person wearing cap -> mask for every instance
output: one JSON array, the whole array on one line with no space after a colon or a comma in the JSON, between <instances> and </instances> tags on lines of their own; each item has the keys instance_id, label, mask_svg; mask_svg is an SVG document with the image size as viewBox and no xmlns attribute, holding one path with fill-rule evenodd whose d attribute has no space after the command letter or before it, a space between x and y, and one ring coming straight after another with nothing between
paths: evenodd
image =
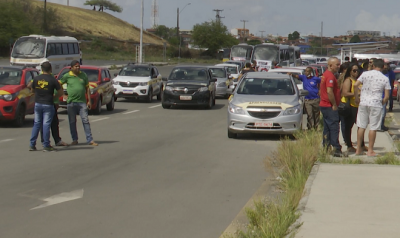
<instances>
[{"instance_id":1,"label":"person wearing cap","mask_svg":"<svg viewBox=\"0 0 400 238\"><path fill-rule=\"evenodd\" d=\"M86 136L86 140L89 145L97 146L98 144L94 141L92 136L91 129L89 121L88 112L91 108L90 93L89 82L87 76L84 72L80 71L80 64L78 60L73 60L70 65L72 69L60 79L61 84L67 84L67 94L69 95L64 95L64 97L67 101L67 110L69 122L72 141L71 145L78 145L78 135L76 125L76 117L78 114L81 118ZM88 99L87 101L86 96Z\"/></svg>"},{"instance_id":2,"label":"person wearing cap","mask_svg":"<svg viewBox=\"0 0 400 238\"><path fill-rule=\"evenodd\" d=\"M52 75L52 68L50 62L45 62L41 64L42 74L37 76L33 80L31 90L35 95L35 107L34 111L35 113L34 124L32 130L29 151L36 151L36 143L39 132L42 128L43 140L43 151L52 151L56 150L50 145L50 129L53 117L55 112L54 103L54 97L59 97L63 95L63 90L59 83ZM54 90L57 90L57 94L54 96Z\"/></svg>"},{"instance_id":3,"label":"person wearing cap","mask_svg":"<svg viewBox=\"0 0 400 238\"><path fill-rule=\"evenodd\" d=\"M57 113L59 106L59 97L56 97L57 93L57 91L55 88L54 93L54 104L55 112L52 121L51 126L51 130L50 130L56 146L68 146L68 144L62 141L61 136L60 138L59 126L58 111ZM41 141L42 145L44 141L43 134L43 128L40 131ZM34 79L32 79L27 86L27 87L31 89L32 88L33 80ZM45 62L50 62L47 60L45 60L40 63L42 64ZM52 73L50 74L53 76L54 76ZM43 74L43 72L40 73Z\"/></svg>"}]
</instances>

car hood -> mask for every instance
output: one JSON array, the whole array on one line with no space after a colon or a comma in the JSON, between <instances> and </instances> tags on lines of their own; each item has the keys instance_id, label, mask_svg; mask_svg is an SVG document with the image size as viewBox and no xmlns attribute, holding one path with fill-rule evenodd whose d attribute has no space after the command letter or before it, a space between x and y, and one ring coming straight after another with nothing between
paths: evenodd
<instances>
[{"instance_id":1,"label":"car hood","mask_svg":"<svg viewBox=\"0 0 400 238\"><path fill-rule=\"evenodd\" d=\"M285 109L296 106L301 104L301 102L296 95L248 95L234 94L234 95L231 99L230 103L234 104L234 105L246 108L249 106L263 106L261 107L270 106L275 106L273 107L279 106L283 109Z\"/></svg>"},{"instance_id":2,"label":"car hood","mask_svg":"<svg viewBox=\"0 0 400 238\"><path fill-rule=\"evenodd\" d=\"M166 84L167 86L176 87L186 87L191 86L196 87L207 86L210 84L206 81L201 81L189 80L191 81L185 80L187 81L181 80L168 80Z\"/></svg>"},{"instance_id":3,"label":"car hood","mask_svg":"<svg viewBox=\"0 0 400 238\"><path fill-rule=\"evenodd\" d=\"M144 77L138 76L119 76L119 75L113 79L114 81L131 82L146 82L150 81L150 76L145 77L144 75Z\"/></svg>"},{"instance_id":4,"label":"car hood","mask_svg":"<svg viewBox=\"0 0 400 238\"><path fill-rule=\"evenodd\" d=\"M1 85L0 83L0 95L12 94L17 92L21 89L21 85Z\"/></svg>"}]
</instances>

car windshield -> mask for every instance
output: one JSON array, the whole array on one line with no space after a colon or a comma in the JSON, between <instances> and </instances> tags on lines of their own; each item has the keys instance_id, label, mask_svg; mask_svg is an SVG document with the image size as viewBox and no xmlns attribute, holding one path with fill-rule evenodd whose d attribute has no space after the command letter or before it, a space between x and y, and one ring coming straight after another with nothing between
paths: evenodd
<instances>
[{"instance_id":1,"label":"car windshield","mask_svg":"<svg viewBox=\"0 0 400 238\"><path fill-rule=\"evenodd\" d=\"M254 48L253 59L255 60L259 60L274 61L279 62L279 51L276 47L266 46L258 46Z\"/></svg>"},{"instance_id":2,"label":"car windshield","mask_svg":"<svg viewBox=\"0 0 400 238\"><path fill-rule=\"evenodd\" d=\"M0 69L0 85L20 85L22 73L22 70L12 69L6 69L2 68L4 69Z\"/></svg>"},{"instance_id":3,"label":"car windshield","mask_svg":"<svg viewBox=\"0 0 400 238\"><path fill-rule=\"evenodd\" d=\"M126 67L122 68L122 69L119 73L120 76L130 76L143 77L147 77L151 76L151 68L149 67L141 67L135 66L137 67Z\"/></svg>"},{"instance_id":4,"label":"car windshield","mask_svg":"<svg viewBox=\"0 0 400 238\"><path fill-rule=\"evenodd\" d=\"M170 80L202 80L204 81L208 79L207 76L207 69L205 68L191 67L187 67L183 68L179 67L180 68L174 68L171 73L169 77Z\"/></svg>"},{"instance_id":5,"label":"car windshield","mask_svg":"<svg viewBox=\"0 0 400 238\"><path fill-rule=\"evenodd\" d=\"M89 82L98 82L98 80L99 70L93 69L83 69L81 68L80 70L85 73L86 73ZM60 80L64 75L70 71L70 69L64 69L61 73L59 77Z\"/></svg>"},{"instance_id":6,"label":"car windshield","mask_svg":"<svg viewBox=\"0 0 400 238\"><path fill-rule=\"evenodd\" d=\"M237 67L233 67L227 66L226 68L229 74L238 74L238 70Z\"/></svg>"},{"instance_id":7,"label":"car windshield","mask_svg":"<svg viewBox=\"0 0 400 238\"><path fill-rule=\"evenodd\" d=\"M244 78L238 88L237 92L238 94L255 95L294 95L295 93L292 82L289 78L285 79L265 78Z\"/></svg>"},{"instance_id":8,"label":"car windshield","mask_svg":"<svg viewBox=\"0 0 400 238\"><path fill-rule=\"evenodd\" d=\"M213 77L221 78L225 78L226 76L226 70L222 68L210 68L211 74L212 72Z\"/></svg>"},{"instance_id":9,"label":"car windshield","mask_svg":"<svg viewBox=\"0 0 400 238\"><path fill-rule=\"evenodd\" d=\"M17 40L13 48L12 53L12 57L17 58L43 58L45 53L45 45L46 43L44 39L40 39L33 37L22 37Z\"/></svg>"}]
</instances>

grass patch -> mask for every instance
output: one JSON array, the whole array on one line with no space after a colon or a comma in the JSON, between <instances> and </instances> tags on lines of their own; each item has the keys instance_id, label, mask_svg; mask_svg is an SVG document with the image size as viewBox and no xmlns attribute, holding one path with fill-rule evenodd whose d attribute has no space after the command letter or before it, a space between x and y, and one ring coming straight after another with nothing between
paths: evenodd
<instances>
[{"instance_id":1,"label":"grass patch","mask_svg":"<svg viewBox=\"0 0 400 238\"><path fill-rule=\"evenodd\" d=\"M386 153L385 155L378 157L375 161L376 164L385 165L400 165L400 161L396 156L394 153Z\"/></svg>"}]
</instances>

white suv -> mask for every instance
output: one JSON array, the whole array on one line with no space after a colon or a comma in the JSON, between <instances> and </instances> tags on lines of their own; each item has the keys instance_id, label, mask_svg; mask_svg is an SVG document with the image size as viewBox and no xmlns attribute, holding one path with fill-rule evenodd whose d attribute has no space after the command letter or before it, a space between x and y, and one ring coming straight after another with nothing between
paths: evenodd
<instances>
[{"instance_id":1,"label":"white suv","mask_svg":"<svg viewBox=\"0 0 400 238\"><path fill-rule=\"evenodd\" d=\"M153 96L157 95L157 100L161 100L163 88L162 79L161 75L155 66L147 64L135 64L129 63L128 65L124 66L118 74L114 74L117 77L113 78L116 97L136 99L144 99L148 102L152 101Z\"/></svg>"}]
</instances>

